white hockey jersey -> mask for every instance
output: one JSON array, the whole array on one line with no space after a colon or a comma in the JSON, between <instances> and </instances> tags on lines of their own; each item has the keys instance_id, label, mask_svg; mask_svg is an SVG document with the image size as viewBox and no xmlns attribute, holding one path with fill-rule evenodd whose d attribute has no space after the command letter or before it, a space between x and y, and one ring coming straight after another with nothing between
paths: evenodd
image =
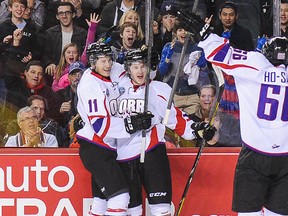
<instances>
[{"instance_id":1,"label":"white hockey jersey","mask_svg":"<svg viewBox=\"0 0 288 216\"><path fill-rule=\"evenodd\" d=\"M116 138L129 138L130 134L126 132L123 118L118 118L111 115L110 104L110 100L115 101L113 100L119 96L119 93L117 87L117 83L112 82L110 79L107 79L98 74L94 72L89 68L84 72L77 89L78 101L77 108L79 113L81 117L85 123L85 126L77 132L77 137L84 139L90 142L99 146L113 150L115 150ZM123 68L114 68L111 73L111 77L115 75L116 78L122 71L123 73Z\"/></svg>"},{"instance_id":2,"label":"white hockey jersey","mask_svg":"<svg viewBox=\"0 0 288 216\"><path fill-rule=\"evenodd\" d=\"M146 153L158 145L165 142L164 136L165 132L165 127L162 123L166 110L171 90L171 88L165 83L156 81L152 81L149 85L148 110L154 115L151 128L147 130L146 137ZM133 112L140 113L144 112L144 107L145 85L135 87L127 76L124 76L119 83L119 91L121 95L117 100L118 106L118 110L112 113L116 113L120 116L125 117ZM142 135L141 131L137 131L128 138L117 138L117 153L118 155L117 160L122 161L128 161L140 156L142 141ZM187 115L179 109L172 106L167 125L166 126L170 128L185 139L189 140L194 139L193 130L190 128L193 121L189 119Z\"/></svg>"},{"instance_id":3,"label":"white hockey jersey","mask_svg":"<svg viewBox=\"0 0 288 216\"><path fill-rule=\"evenodd\" d=\"M288 69L283 65L276 67L269 62L263 54L253 51L249 52L232 48L227 39L220 37L214 34L210 34L206 40L200 42L198 45L204 49L205 55L208 61L221 68L226 73L234 77L239 98L240 114L240 125L243 144L259 153L271 155L288 155L288 84Z\"/></svg>"}]
</instances>

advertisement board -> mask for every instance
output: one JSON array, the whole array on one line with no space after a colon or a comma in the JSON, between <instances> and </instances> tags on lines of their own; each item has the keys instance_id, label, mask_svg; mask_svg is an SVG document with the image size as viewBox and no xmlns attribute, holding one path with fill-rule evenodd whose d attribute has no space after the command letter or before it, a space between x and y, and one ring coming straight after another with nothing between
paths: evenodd
<instances>
[{"instance_id":1,"label":"advertisement board","mask_svg":"<svg viewBox=\"0 0 288 216\"><path fill-rule=\"evenodd\" d=\"M31 149L21 148L0 148L0 216L32 216L77 216L86 215L92 200L91 198L90 175L84 168L78 155L78 149L53 149L35 148ZM231 210L234 171L240 148L206 148L203 152L188 193L182 210L181 215L236 215ZM189 174L198 150L197 148L181 148L177 149L169 149L168 154L171 166L173 187L173 207L177 208ZM149 210L145 202L145 215L150 215Z\"/></svg>"}]
</instances>

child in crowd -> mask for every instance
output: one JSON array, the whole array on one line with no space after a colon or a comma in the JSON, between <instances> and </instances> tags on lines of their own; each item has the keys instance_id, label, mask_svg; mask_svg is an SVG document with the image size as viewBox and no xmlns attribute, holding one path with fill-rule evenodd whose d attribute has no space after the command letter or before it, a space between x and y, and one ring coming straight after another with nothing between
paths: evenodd
<instances>
[{"instance_id":1,"label":"child in crowd","mask_svg":"<svg viewBox=\"0 0 288 216\"><path fill-rule=\"evenodd\" d=\"M53 91L57 92L57 91L66 87L63 81L63 79L60 83L63 85L59 85L59 80L68 73L70 64L76 61L79 61L79 49L77 45L73 43L70 43L65 46L61 55L60 61L57 67L56 66L56 71L53 80L52 87Z\"/></svg>"}]
</instances>

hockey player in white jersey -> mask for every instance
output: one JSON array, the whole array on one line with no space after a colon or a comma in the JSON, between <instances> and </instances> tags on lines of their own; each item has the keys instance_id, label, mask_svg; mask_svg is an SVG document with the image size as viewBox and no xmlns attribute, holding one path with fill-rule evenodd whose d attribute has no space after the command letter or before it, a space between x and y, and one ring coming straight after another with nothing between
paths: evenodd
<instances>
[{"instance_id":1,"label":"hockey player in white jersey","mask_svg":"<svg viewBox=\"0 0 288 216\"><path fill-rule=\"evenodd\" d=\"M117 138L117 158L125 174L130 190L130 199L128 215L138 216L142 215L142 186L144 187L149 203L152 215L159 216L166 216L171 215L171 202L172 194L170 168L166 151L164 135L165 133L165 125L162 124L170 94L171 89L166 83L155 81L151 81L149 85L148 110L155 116L152 119L152 125L146 132L146 147L145 152L146 154L144 163L140 163L140 159L142 132L138 130L137 126L126 121L126 129L131 134L131 138ZM121 95L118 99L118 110L114 112L123 117L134 118L134 113L142 113L144 109L145 83L147 68L147 52L139 50L132 50L127 53L125 60L125 67L127 74L119 83L119 91ZM195 138L195 133L205 128L204 137L208 142L213 138L216 129L213 127L209 127L207 123L203 122L195 123L189 119L187 115L179 109L172 106L168 122L166 126L168 127L187 140L191 140Z\"/></svg>"},{"instance_id":2,"label":"hockey player in white jersey","mask_svg":"<svg viewBox=\"0 0 288 216\"><path fill-rule=\"evenodd\" d=\"M110 99L118 97L118 90L116 85L111 80L110 76L113 73L118 74L124 71L117 71L117 67L113 67L112 54L111 48L107 45L103 43L94 43L89 45L87 52L87 56L92 67L86 70L83 75L77 89L78 99L77 109L82 119L85 123L84 127L77 132L77 140L80 145L79 154L84 166L92 175L92 187L93 203L90 211L87 215L118 215L124 216L128 207L129 199L128 186L116 159L115 138L129 138L130 134L126 132L125 128L124 119L111 116L109 107ZM152 117L150 114L150 125L149 122L149 117L145 116L145 125L137 124L140 130L150 127ZM138 119L136 115L136 121L141 123L142 116Z\"/></svg>"},{"instance_id":3,"label":"hockey player in white jersey","mask_svg":"<svg viewBox=\"0 0 288 216\"><path fill-rule=\"evenodd\" d=\"M203 41L203 36L207 31L201 31L202 40L198 45L204 49L205 55L208 61L219 67L226 73L234 77L239 98L240 112L240 126L243 146L240 153L235 173L234 185L233 204L232 209L240 215L288 215L288 138L287 134L288 128L288 71L287 67L288 61L288 39L284 37L276 37L272 38L265 43L261 53L252 51L250 52L232 48L227 39L219 37L215 34L211 34ZM198 23L194 22L190 22L190 29L199 29Z\"/></svg>"}]
</instances>

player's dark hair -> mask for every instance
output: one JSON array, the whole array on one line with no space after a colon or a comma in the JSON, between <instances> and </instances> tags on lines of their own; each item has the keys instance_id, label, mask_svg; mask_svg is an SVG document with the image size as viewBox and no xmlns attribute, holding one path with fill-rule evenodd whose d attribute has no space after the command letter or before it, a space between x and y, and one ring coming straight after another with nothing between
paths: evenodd
<instances>
[{"instance_id":1,"label":"player's dark hair","mask_svg":"<svg viewBox=\"0 0 288 216\"><path fill-rule=\"evenodd\" d=\"M129 50L126 54L124 61L124 68L129 74L130 70L129 68L133 62L142 61L146 63L147 61L147 49L143 50L139 49L132 49L134 50Z\"/></svg>"}]
</instances>

